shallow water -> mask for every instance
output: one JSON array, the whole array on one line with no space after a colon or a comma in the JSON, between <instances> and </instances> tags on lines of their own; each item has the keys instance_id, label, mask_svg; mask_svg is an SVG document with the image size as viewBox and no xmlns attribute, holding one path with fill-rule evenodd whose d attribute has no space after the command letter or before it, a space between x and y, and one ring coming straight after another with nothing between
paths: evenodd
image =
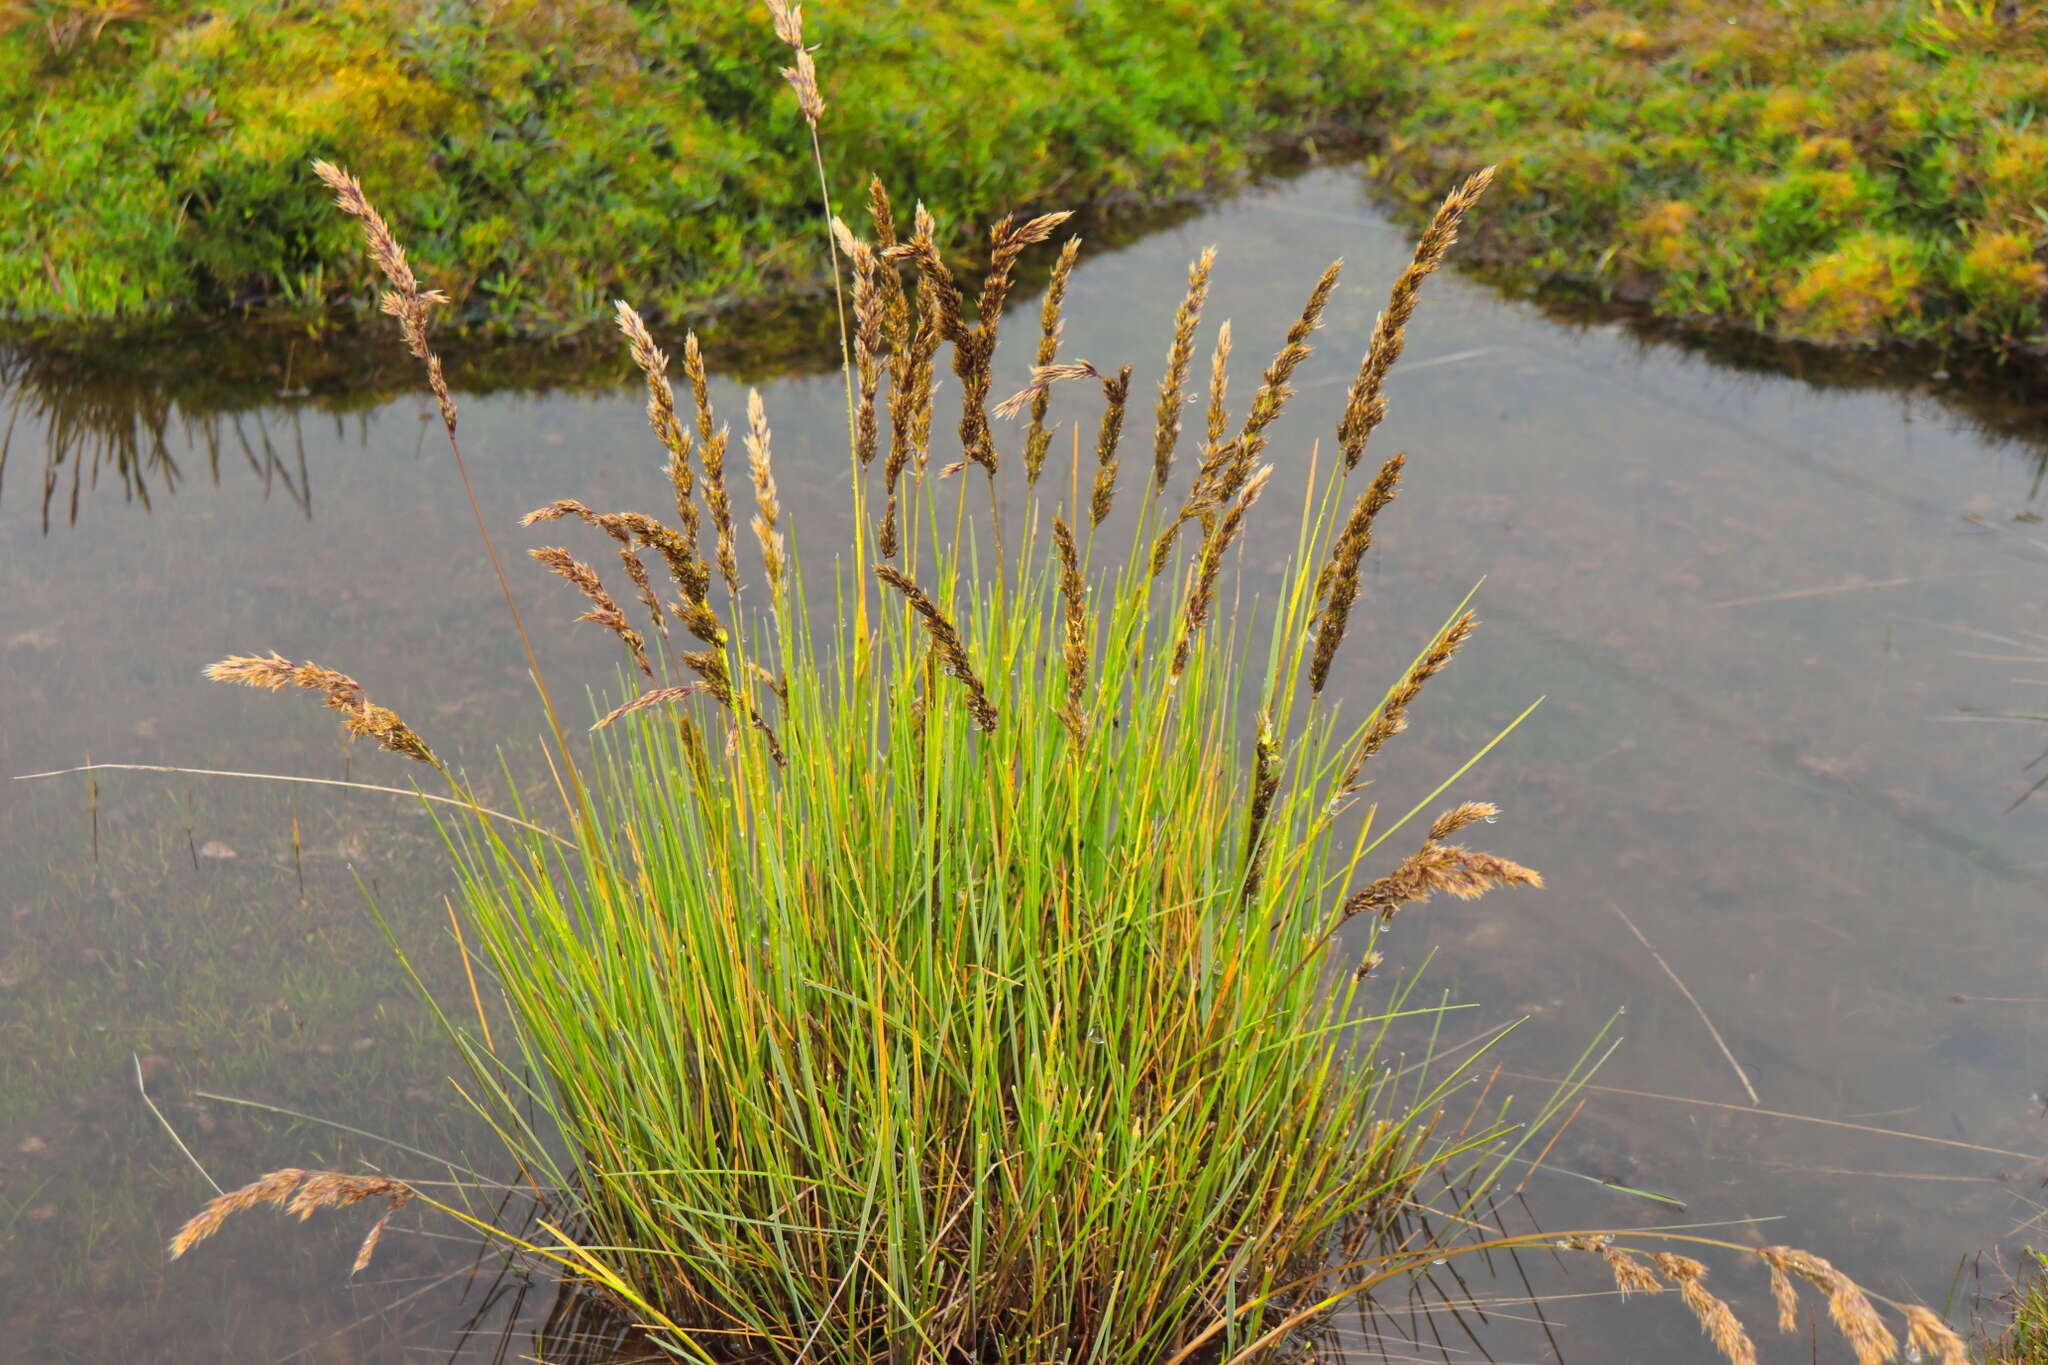
<instances>
[{"instance_id":1,"label":"shallow water","mask_svg":"<svg viewBox=\"0 0 2048 1365\"><path fill-rule=\"evenodd\" d=\"M1482 629L1380 762L1374 791L1403 811L1533 699L1548 699L1453 795L1506 808L1480 843L1544 870L1549 888L1409 911L1382 946L1463 1003L1447 1042L1524 1015L1488 1093L1536 1096L1611 1020L1624 1041L1522 1195L1547 1226L1774 1220L1723 1229L1732 1240L1811 1245L1884 1293L1941 1304L1966 1257L2026 1240L2048 1154L2042 1022L2048 795L2019 800L2047 769L2048 725L1983 714L2048 710L2048 528L2036 523L2047 430L2024 405L1924 379L1840 388L1743 368L1609 324L1569 325L1466 279L1432 280L1374 449L1411 454L1403 496L1383 519L1342 674L1348 697L1370 701L1479 577ZM439 899L448 888L430 828L404 801L222 780L111 773L0 788L0 1360L393 1360L454 1349L464 1321L546 1309L467 1275L473 1245L397 1234L357 1285L344 1272L367 1217L347 1212L306 1230L257 1214L168 1268L156 1248L210 1190L141 1100L136 1073L212 1177L230 1185L277 1166L368 1160L416 1176L424 1159L338 1130L194 1096L224 1090L454 1155L490 1152L442 1078L451 1067L358 889L368 887L430 976L456 970ZM23 396L0 496L0 772L27 773L97 758L406 782L400 759L345 751L317 706L203 683L197 669L223 653L274 649L352 672L445 750L483 767L493 742L538 730L521 662L448 464L410 395L340 418L296 393L189 428L167 411L162 450L131 482L68 449L45 493L49 389ZM1280 493L1296 492L1407 247L1348 171L1323 169L1245 195L1081 266L1069 305L1069 352L1138 367L1126 468L1150 448L1150 396L1187 259L1209 242L1222 248L1207 318L1235 320L1239 403L1323 263L1344 255L1347 274L1275 443ZM464 437L494 526L559 495L620 506L661 500L639 394L625 389L464 397ZM1675 1302L1614 1306L1601 1295L1517 1306L1466 1324L1502 1359L1712 1359ZM843 398L835 378L806 375L764 384L786 506L811 546L841 543ZM544 666L598 685L610 666L600 642L542 629ZM1276 515L1247 547L1248 588L1276 569L1293 534ZM1464 1329L1441 1315L1387 1325L1427 1348L1472 1353ZM515 566L530 620L567 622L569 600ZM1601 1275L1528 1264L1545 1293L1599 1295ZM1761 1278L1723 1262L1716 1281L1763 1324ZM1510 1275L1465 1286L1480 1300L1526 1293ZM1604 1179L1682 1199L1684 1213L1599 1185ZM721 382L716 397L737 418L742 390Z\"/></svg>"}]
</instances>

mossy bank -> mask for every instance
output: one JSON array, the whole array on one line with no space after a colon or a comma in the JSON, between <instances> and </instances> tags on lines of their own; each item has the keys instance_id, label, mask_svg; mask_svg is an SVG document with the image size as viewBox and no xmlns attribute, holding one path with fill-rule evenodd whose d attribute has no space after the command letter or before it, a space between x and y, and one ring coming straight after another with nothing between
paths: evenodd
<instances>
[{"instance_id":1,"label":"mossy bank","mask_svg":"<svg viewBox=\"0 0 2048 1365\"><path fill-rule=\"evenodd\" d=\"M1278 3L845 0L813 5L811 30L840 134L826 150L835 187L857 187L872 172L966 224L1041 202L1151 203L1227 185L1278 143L1376 138L1373 168L1395 198L1424 207L1452 173L1499 161L1504 172L1474 245L1498 265L1678 317L1821 342L1921 341L2003 353L2043 350L2048 194L2048 20L2036 5L1969 0L1572 4L1543 0L1282 0ZM817 284L815 187L791 172L809 148L757 16L748 5L355 1L328 6L170 3L145 7L53 0L16 9L0 41L0 296L18 320L95 326L255 308L311 313L370 284L304 170L314 156L351 157L413 238L416 255L473 322L504 332L586 327L626 282L660 282L649 312L696 314Z\"/></svg>"}]
</instances>

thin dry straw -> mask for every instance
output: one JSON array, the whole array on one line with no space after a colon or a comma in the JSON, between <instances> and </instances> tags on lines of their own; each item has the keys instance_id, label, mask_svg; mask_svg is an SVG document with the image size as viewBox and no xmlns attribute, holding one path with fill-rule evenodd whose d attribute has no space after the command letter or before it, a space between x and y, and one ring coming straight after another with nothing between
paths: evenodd
<instances>
[{"instance_id":1,"label":"thin dry straw","mask_svg":"<svg viewBox=\"0 0 2048 1365\"><path fill-rule=\"evenodd\" d=\"M437 762L425 742L397 714L371 701L360 684L352 678L309 661L299 665L273 652L270 656L230 656L207 667L203 675L212 680L273 690L294 686L322 694L328 707L342 715L345 730L352 736L374 737L379 747L424 762Z\"/></svg>"},{"instance_id":2,"label":"thin dry straw","mask_svg":"<svg viewBox=\"0 0 2048 1365\"><path fill-rule=\"evenodd\" d=\"M1064 298L1081 244L1080 237L1070 237L1063 246L1049 279L1041 309L1041 334L1035 358L1034 374L1052 365L1056 358L1063 325L1061 316ZM1023 458L1028 483L1036 484L1049 450L1051 430L1045 421L1049 400L1049 391L1040 388L1033 396Z\"/></svg>"},{"instance_id":3,"label":"thin dry straw","mask_svg":"<svg viewBox=\"0 0 2048 1365\"><path fill-rule=\"evenodd\" d=\"M591 621L612 632L625 644L638 667L650 679L655 676L646 651L643 638L635 631L591 567L575 559L564 547L539 547L530 551L531 556L578 589L592 605L592 609L577 617L577 621Z\"/></svg>"},{"instance_id":4,"label":"thin dry straw","mask_svg":"<svg viewBox=\"0 0 2048 1365\"><path fill-rule=\"evenodd\" d=\"M942 670L960 681L968 694L968 706L977 726L984 731L995 729L998 714L973 666L957 629L941 607L910 578L890 565L875 565L873 571L877 577L903 595L920 617L931 640L937 660Z\"/></svg>"},{"instance_id":5,"label":"thin dry straw","mask_svg":"<svg viewBox=\"0 0 2048 1365\"><path fill-rule=\"evenodd\" d=\"M1194 347L1195 336L1208 289L1209 277L1216 255L1216 247L1209 246L1188 269L1188 289L1176 313L1175 326L1166 371L1160 385L1154 448L1156 485L1163 487L1169 477L1182 425L1182 416L1186 403L1185 387ZM1038 363L1048 363L1049 356Z\"/></svg>"},{"instance_id":6,"label":"thin dry straw","mask_svg":"<svg viewBox=\"0 0 2048 1365\"><path fill-rule=\"evenodd\" d=\"M715 429L708 384L708 374L698 339L693 331L685 337L684 366L691 385L698 422L698 452L704 475L706 506L711 515L717 538L717 558L721 576L730 591L737 590L737 563L734 542L734 526L724 474L724 456L730 436L726 428ZM687 480L678 481L678 508L694 551L696 540L696 520L694 510L683 513L684 498L688 491Z\"/></svg>"},{"instance_id":7,"label":"thin dry straw","mask_svg":"<svg viewBox=\"0 0 2048 1365\"><path fill-rule=\"evenodd\" d=\"M1356 468L1373 431L1384 418L1387 406L1383 391L1386 375L1403 351L1406 327L1414 312L1423 281L1441 266L1457 237L1461 220L1491 184L1497 168L1488 166L1468 179L1442 202L1417 245L1411 263L1394 282L1386 309L1378 316L1365 357L1349 392L1337 433L1346 471Z\"/></svg>"},{"instance_id":8,"label":"thin dry straw","mask_svg":"<svg viewBox=\"0 0 2048 1365\"><path fill-rule=\"evenodd\" d=\"M1115 378L1104 380L1106 406L1099 429L1096 452L1097 468L1091 496L1091 525L1098 526L1106 519L1111 508L1119 465L1117 452L1129 394L1132 366L1124 365Z\"/></svg>"},{"instance_id":9,"label":"thin dry straw","mask_svg":"<svg viewBox=\"0 0 2048 1365\"><path fill-rule=\"evenodd\" d=\"M1309 673L1312 694L1319 695L1325 685L1336 654L1347 628L1350 610L1356 598L1362 559L1372 544L1372 524L1381 510L1395 498L1406 455L1398 454L1386 463L1367 490L1359 496L1336 542L1318 583L1317 599L1328 596L1317 624L1317 635Z\"/></svg>"},{"instance_id":10,"label":"thin dry straw","mask_svg":"<svg viewBox=\"0 0 2048 1365\"><path fill-rule=\"evenodd\" d=\"M1064 644L1063 657L1066 679L1065 701L1059 716L1070 732L1077 747L1085 743L1089 723L1082 703L1087 690L1090 660L1090 632L1085 603L1085 587L1073 532L1062 519L1053 520L1054 540L1061 568L1060 590L1064 619Z\"/></svg>"},{"instance_id":11,"label":"thin dry straw","mask_svg":"<svg viewBox=\"0 0 2048 1365\"><path fill-rule=\"evenodd\" d=\"M1169 669L1169 681L1177 681L1184 671L1191 655L1194 639L1206 621L1213 603L1215 586L1223 557L1236 537L1251 506L1256 502L1272 472L1271 465L1261 468L1247 481L1213 536L1205 543L1185 611L1181 633Z\"/></svg>"},{"instance_id":12,"label":"thin dry straw","mask_svg":"<svg viewBox=\"0 0 2048 1365\"><path fill-rule=\"evenodd\" d=\"M1426 654L1413 665L1384 701L1350 759L1338 787L1337 796L1347 796L1358 789L1365 764L1390 739L1406 728L1406 711L1428 681L1442 671L1476 627L1476 616L1468 610L1448 627Z\"/></svg>"},{"instance_id":13,"label":"thin dry straw","mask_svg":"<svg viewBox=\"0 0 2048 1365\"><path fill-rule=\"evenodd\" d=\"M783 537L777 528L781 510L771 464L770 433L762 401L757 390L750 389L748 400L749 427L746 441L757 509L752 528L761 546L765 571L773 594L779 596L783 589L786 549Z\"/></svg>"},{"instance_id":14,"label":"thin dry straw","mask_svg":"<svg viewBox=\"0 0 2048 1365\"><path fill-rule=\"evenodd\" d=\"M1760 1098L1748 1075L1735 1056L1702 1004L1641 930L1619 905L1609 903L1611 907L1692 1006L1748 1096L1752 1106L1761 1106Z\"/></svg>"}]
</instances>

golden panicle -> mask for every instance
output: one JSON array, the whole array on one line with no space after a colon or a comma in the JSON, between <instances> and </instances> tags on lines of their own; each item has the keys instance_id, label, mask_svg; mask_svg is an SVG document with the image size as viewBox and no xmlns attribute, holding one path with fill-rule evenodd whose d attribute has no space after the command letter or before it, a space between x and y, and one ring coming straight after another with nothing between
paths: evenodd
<instances>
[{"instance_id":1,"label":"golden panicle","mask_svg":"<svg viewBox=\"0 0 2048 1365\"><path fill-rule=\"evenodd\" d=\"M1428 840L1435 842L1447 839L1461 830L1480 821L1492 821L1499 813L1498 807L1488 803L1463 803L1437 816L1427 835Z\"/></svg>"},{"instance_id":2,"label":"golden panicle","mask_svg":"<svg viewBox=\"0 0 2048 1365\"><path fill-rule=\"evenodd\" d=\"M1694 1314L1702 1330L1730 1365L1756 1365L1757 1358L1753 1342L1729 1306L1704 1288L1705 1266L1697 1260L1669 1253L1657 1253L1652 1256L1653 1263L1678 1289L1682 1300Z\"/></svg>"},{"instance_id":3,"label":"golden panicle","mask_svg":"<svg viewBox=\"0 0 2048 1365\"><path fill-rule=\"evenodd\" d=\"M1233 462L1239 469L1249 469L1263 449L1268 428L1277 419L1293 392L1288 384L1294 372L1312 351L1306 341L1317 327L1338 280L1344 261L1333 262L1320 276L1296 321L1290 326L1282 346L1265 371L1250 408L1235 440Z\"/></svg>"},{"instance_id":4,"label":"golden panicle","mask_svg":"<svg viewBox=\"0 0 2048 1365\"><path fill-rule=\"evenodd\" d=\"M1771 1292L1777 1312L1779 1330L1787 1334L1798 1328L1799 1304L1796 1288L1789 1272L1789 1264L1785 1258L1775 1254L1784 1248L1768 1247L1759 1251L1759 1256L1765 1261L1769 1271Z\"/></svg>"},{"instance_id":5,"label":"golden panicle","mask_svg":"<svg viewBox=\"0 0 2048 1365\"><path fill-rule=\"evenodd\" d=\"M1195 336L1206 297L1217 248L1210 245L1188 269L1188 289L1177 311L1166 371L1160 385L1155 434L1155 483L1163 487L1168 480L1182 425L1182 414L1187 402L1185 388L1194 349Z\"/></svg>"},{"instance_id":6,"label":"golden panicle","mask_svg":"<svg viewBox=\"0 0 2048 1365\"><path fill-rule=\"evenodd\" d=\"M1086 741L1088 723L1083 701L1087 690L1091 647L1091 633L1085 603L1086 592L1076 544L1071 528L1060 518L1053 520L1054 540L1061 568L1060 590L1064 617L1064 661L1066 677L1065 705L1059 715L1078 747Z\"/></svg>"},{"instance_id":7,"label":"golden panicle","mask_svg":"<svg viewBox=\"0 0 2048 1365\"><path fill-rule=\"evenodd\" d=\"M1169 680L1178 682L1191 656L1194 639L1206 621L1213 603L1215 586L1223 558L1236 537L1251 506L1256 502L1272 472L1272 465L1261 468L1248 480L1215 533L1205 545L1196 569L1195 580L1188 599L1181 631L1169 669Z\"/></svg>"},{"instance_id":8,"label":"golden panicle","mask_svg":"<svg viewBox=\"0 0 2048 1365\"><path fill-rule=\"evenodd\" d=\"M921 472L929 456L934 383L934 361L942 336L941 322L935 311L933 285L920 274L917 290L917 321L905 348L892 357L892 387L889 402L891 422L891 448L884 472L886 505L878 541L883 558L897 554L897 485L913 459ZM893 279L893 265L887 271Z\"/></svg>"},{"instance_id":9,"label":"golden panicle","mask_svg":"<svg viewBox=\"0 0 2048 1365\"><path fill-rule=\"evenodd\" d=\"M1468 611L1451 624L1387 695L1359 743L1341 779L1337 793L1340 798L1359 788L1363 766L1390 739L1406 728L1406 711L1427 682L1444 669L1476 627L1476 616Z\"/></svg>"},{"instance_id":10,"label":"golden panicle","mask_svg":"<svg viewBox=\"0 0 2048 1365\"><path fill-rule=\"evenodd\" d=\"M878 272L882 298L883 341L893 361L901 358L909 342L909 305L902 281L895 267L884 260ZM898 244L893 206L880 178L870 177L868 205L879 257Z\"/></svg>"},{"instance_id":11,"label":"golden panicle","mask_svg":"<svg viewBox=\"0 0 2048 1365\"><path fill-rule=\"evenodd\" d=\"M1779 1246L1763 1248L1760 1253L1767 1261L1811 1282L1827 1296L1829 1315L1853 1351L1859 1365L1884 1365L1896 1357L1898 1342L1861 1288L1825 1259L1803 1250Z\"/></svg>"},{"instance_id":12,"label":"golden panicle","mask_svg":"<svg viewBox=\"0 0 2048 1365\"><path fill-rule=\"evenodd\" d=\"M1378 316L1364 359L1348 393L1338 432L1346 470L1357 467L1372 433L1384 418L1387 406L1383 391L1385 377L1404 349L1406 327L1414 312L1423 281L1440 267L1456 240L1462 219L1492 183L1496 168L1487 166L1445 198L1418 243L1411 262L1394 283L1386 309Z\"/></svg>"},{"instance_id":13,"label":"golden panicle","mask_svg":"<svg viewBox=\"0 0 2048 1365\"><path fill-rule=\"evenodd\" d=\"M1629 1251L1615 1246L1604 1236L1566 1238L1564 1245L1569 1249L1587 1251L1600 1256L1611 1271L1618 1291L1624 1299L1634 1293L1662 1293L1664 1287L1650 1267Z\"/></svg>"},{"instance_id":14,"label":"golden panicle","mask_svg":"<svg viewBox=\"0 0 2048 1365\"><path fill-rule=\"evenodd\" d=\"M654 675L642 637L632 627L593 569L574 558L566 549L558 547L540 547L530 551L531 555L578 589L592 605L592 609L577 617L577 621L591 621L614 633L626 646L640 670L651 679Z\"/></svg>"},{"instance_id":15,"label":"golden panicle","mask_svg":"<svg viewBox=\"0 0 2048 1365\"><path fill-rule=\"evenodd\" d=\"M1359 496L1332 550L1331 557L1320 576L1316 597L1326 600L1317 624L1317 636L1310 669L1311 694L1321 694L1347 628L1350 611L1357 595L1361 563L1372 542L1372 528L1377 515L1396 496L1399 478L1405 463L1405 455L1398 454L1386 463L1367 490Z\"/></svg>"},{"instance_id":16,"label":"golden panicle","mask_svg":"<svg viewBox=\"0 0 2048 1365\"><path fill-rule=\"evenodd\" d=\"M1900 1308L1907 1321L1907 1346L1909 1352L1918 1351L1921 1359L1933 1365L1968 1365L1968 1354L1963 1340L1934 1312L1920 1305L1904 1305Z\"/></svg>"},{"instance_id":17,"label":"golden panicle","mask_svg":"<svg viewBox=\"0 0 2048 1365\"><path fill-rule=\"evenodd\" d=\"M1215 448L1222 440L1228 424L1227 395L1227 368L1232 345L1231 321L1226 320L1219 329L1212 359L1206 419L1206 446Z\"/></svg>"},{"instance_id":18,"label":"golden panicle","mask_svg":"<svg viewBox=\"0 0 2048 1365\"><path fill-rule=\"evenodd\" d=\"M1098 432L1096 455L1097 469L1091 495L1091 525L1098 526L1106 519L1111 508L1119 465L1117 452L1129 394L1132 366L1124 365L1116 378L1104 380L1105 408Z\"/></svg>"},{"instance_id":19,"label":"golden panicle","mask_svg":"<svg viewBox=\"0 0 2048 1365\"><path fill-rule=\"evenodd\" d=\"M750 472L755 492L757 512L752 522L752 528L761 546L765 570L773 593L779 596L783 589L786 549L784 538L777 529L781 508L771 465L770 433L762 401L757 390L750 390L748 401L749 430L746 439Z\"/></svg>"},{"instance_id":20,"label":"golden panicle","mask_svg":"<svg viewBox=\"0 0 2048 1365\"><path fill-rule=\"evenodd\" d=\"M1081 245L1080 237L1070 237L1064 245L1051 273L1041 309L1041 334L1035 358L1034 375L1054 365L1061 335L1063 301ZM1035 484L1049 451L1051 432L1045 421L1049 400L1049 389L1039 387L1032 395L1030 424L1027 430L1023 459L1028 483Z\"/></svg>"},{"instance_id":21,"label":"golden panicle","mask_svg":"<svg viewBox=\"0 0 2048 1365\"><path fill-rule=\"evenodd\" d=\"M724 458L730 431L715 424L708 386L708 373L696 333L686 334L684 355L685 371L691 385L698 426L698 457L703 470L705 502L717 537L717 557L720 574L730 590L736 590L738 575L733 517L724 472ZM684 514L679 491L679 514L694 555L697 541L697 525L694 510Z\"/></svg>"},{"instance_id":22,"label":"golden panicle","mask_svg":"<svg viewBox=\"0 0 2048 1365\"><path fill-rule=\"evenodd\" d=\"M978 326L993 337L1014 278L1015 265L1024 249L1048 240L1055 231L1073 216L1071 211L1057 211L1032 218L1019 224L1012 215L991 228L991 261L977 304Z\"/></svg>"},{"instance_id":23,"label":"golden panicle","mask_svg":"<svg viewBox=\"0 0 2048 1365\"><path fill-rule=\"evenodd\" d=\"M1401 862L1394 871L1375 880L1346 899L1340 910L1340 922L1365 913L1377 914L1384 924L1406 905L1424 902L1440 891L1461 899L1475 899L1497 885L1543 886L1541 875L1531 869L1501 857L1430 839Z\"/></svg>"},{"instance_id":24,"label":"golden panicle","mask_svg":"<svg viewBox=\"0 0 2048 1365\"><path fill-rule=\"evenodd\" d=\"M933 645L941 669L960 681L968 695L968 707L977 727L985 731L994 730L998 720L998 714L972 664L961 636L942 608L909 577L891 566L875 565L872 570L883 582L903 595L921 619Z\"/></svg>"},{"instance_id":25,"label":"golden panicle","mask_svg":"<svg viewBox=\"0 0 2048 1365\"><path fill-rule=\"evenodd\" d=\"M656 688L643 693L610 711L589 728L593 732L603 728L626 715L655 705L684 699L704 689L703 684L689 684L680 686Z\"/></svg>"},{"instance_id":26,"label":"golden panicle","mask_svg":"<svg viewBox=\"0 0 2048 1365\"><path fill-rule=\"evenodd\" d=\"M914 209L912 238L885 253L885 259L910 261L919 272L921 308L927 311L942 340L957 342L966 334L966 327L963 316L964 300L958 285L945 263L936 243L937 222L920 202Z\"/></svg>"},{"instance_id":27,"label":"golden panicle","mask_svg":"<svg viewBox=\"0 0 2048 1365\"><path fill-rule=\"evenodd\" d=\"M380 299L381 310L397 318L407 349L424 364L444 425L452 437L455 431L457 412L438 356L426 343L432 307L449 302L441 291L423 290L387 223L349 172L323 159L312 162L314 173L334 191L337 208L358 221L373 262L392 286Z\"/></svg>"},{"instance_id":28,"label":"golden panicle","mask_svg":"<svg viewBox=\"0 0 2048 1365\"><path fill-rule=\"evenodd\" d=\"M859 466L865 469L875 457L877 446L876 395L879 387L883 324L883 306L879 276L884 272L871 246L855 237L843 222L835 218L832 225L842 251L853 262L853 300L855 324L853 343L858 395L855 437L855 450Z\"/></svg>"},{"instance_id":29,"label":"golden panicle","mask_svg":"<svg viewBox=\"0 0 2048 1365\"><path fill-rule=\"evenodd\" d=\"M767 0L777 38L791 49L795 65L780 71L796 93L803 117L813 130L817 128L825 107L818 85L815 65L809 48L803 42L801 6L788 4L785 0Z\"/></svg>"},{"instance_id":30,"label":"golden panicle","mask_svg":"<svg viewBox=\"0 0 2048 1365\"><path fill-rule=\"evenodd\" d=\"M1047 397L1052 386L1061 381L1089 378L1108 385L1109 379L1088 361L1080 360L1074 362L1041 364L1033 366L1030 383L992 408L992 416L1007 421L1020 414L1028 402L1037 410L1039 400Z\"/></svg>"},{"instance_id":31,"label":"golden panicle","mask_svg":"<svg viewBox=\"0 0 2048 1365\"><path fill-rule=\"evenodd\" d=\"M204 669L208 679L274 690L292 685L321 694L327 706L341 715L345 731L352 736L373 738L380 748L423 762L437 762L428 745L395 713L372 702L357 680L309 661L298 665L274 653L269 656L230 656Z\"/></svg>"},{"instance_id":32,"label":"golden panicle","mask_svg":"<svg viewBox=\"0 0 2048 1365\"><path fill-rule=\"evenodd\" d=\"M367 1266L392 1215L417 1196L415 1190L405 1182L388 1177L286 1168L266 1175L238 1189L218 1195L181 1227L168 1246L170 1259L178 1259L194 1245L216 1233L228 1218L263 1204L273 1204L303 1220L322 1208L342 1208L367 1199L384 1199L388 1205L361 1244L350 1273L358 1273Z\"/></svg>"}]
</instances>

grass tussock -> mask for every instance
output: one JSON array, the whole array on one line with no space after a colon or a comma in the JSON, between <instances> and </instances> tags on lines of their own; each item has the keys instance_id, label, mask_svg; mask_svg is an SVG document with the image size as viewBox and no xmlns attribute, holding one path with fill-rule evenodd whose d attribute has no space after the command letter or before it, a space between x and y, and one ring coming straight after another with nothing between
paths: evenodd
<instances>
[{"instance_id":1,"label":"grass tussock","mask_svg":"<svg viewBox=\"0 0 2048 1365\"><path fill-rule=\"evenodd\" d=\"M1444 200L1365 357L1334 461L1290 445L1312 476L1286 567L1248 594L1224 592L1225 575L1276 471L1267 455L1339 273L1316 278L1241 413L1230 410L1220 329L1204 443L1178 495L1173 422L1158 424L1151 470L1112 519L1131 372L1055 361L1071 242L1040 313L1035 386L1000 411L1032 415L1021 455L989 400L998 332L1019 257L1057 236L1064 214L1000 221L979 287L962 284L921 204L906 235L877 187L866 234L832 225L853 277L847 368L849 497L857 533L826 576L812 580L777 493L772 432L758 393L748 396L745 439L760 579L738 575L717 425L694 338L684 346L697 432L685 426L661 351L630 307L615 314L647 387L675 521L557 501L527 518L582 527L618 550L628 598L565 547L535 553L576 588L646 682L572 745L546 688L562 836L480 807L445 825L465 911L463 944L510 1026L493 1031L479 991L443 1017L471 1072L464 1094L491 1120L546 1210L547 1243L521 1243L607 1298L678 1357L694 1361L1243 1362L1281 1356L1338 1301L1451 1256L1531 1245L1534 1234L1488 1234L1468 1189L1536 1130L1480 1109L1453 1120L1443 1106L1457 1069L1411 1081L1381 1046L1415 1006L1379 973L1378 932L1407 905L1542 881L1529 867L1452 840L1496 813L1478 801L1446 805L1405 857L1381 852L1464 771L1394 820L1361 799L1372 762L1474 633L1464 602L1361 712L1326 692L1374 525L1406 464L1397 454L1349 493L1414 297L1486 185L1483 173ZM1751 1337L1695 1259L1583 1233L1563 1244L1606 1260L1623 1291L1671 1288L1732 1365L1755 1360ZM1818 1256L1673 1234L1664 1240L1753 1255L1796 1310L1798 1280L1817 1289L1861 1365L1893 1359L1898 1340L1861 1289ZM300 1213L374 1196L449 1208L396 1181L289 1170L221 1196L178 1234L178 1252L265 1201ZM320 167L393 286L388 308L426 370L459 461L456 410L426 332L427 299L353 177ZM1046 387L1062 377L1094 380L1103 406L1092 457L1076 452L1067 495L1003 496L1042 472ZM1212 259L1197 260L1166 353L1165 408L1179 410ZM946 345L961 407L955 450L933 442L933 383ZM300 682L283 659L219 664L229 681ZM800 16L776 5L777 36L802 55ZM1953 1342L1932 1315L1907 1316L1915 1341ZM799 58L787 78L816 97L817 72Z\"/></svg>"}]
</instances>

